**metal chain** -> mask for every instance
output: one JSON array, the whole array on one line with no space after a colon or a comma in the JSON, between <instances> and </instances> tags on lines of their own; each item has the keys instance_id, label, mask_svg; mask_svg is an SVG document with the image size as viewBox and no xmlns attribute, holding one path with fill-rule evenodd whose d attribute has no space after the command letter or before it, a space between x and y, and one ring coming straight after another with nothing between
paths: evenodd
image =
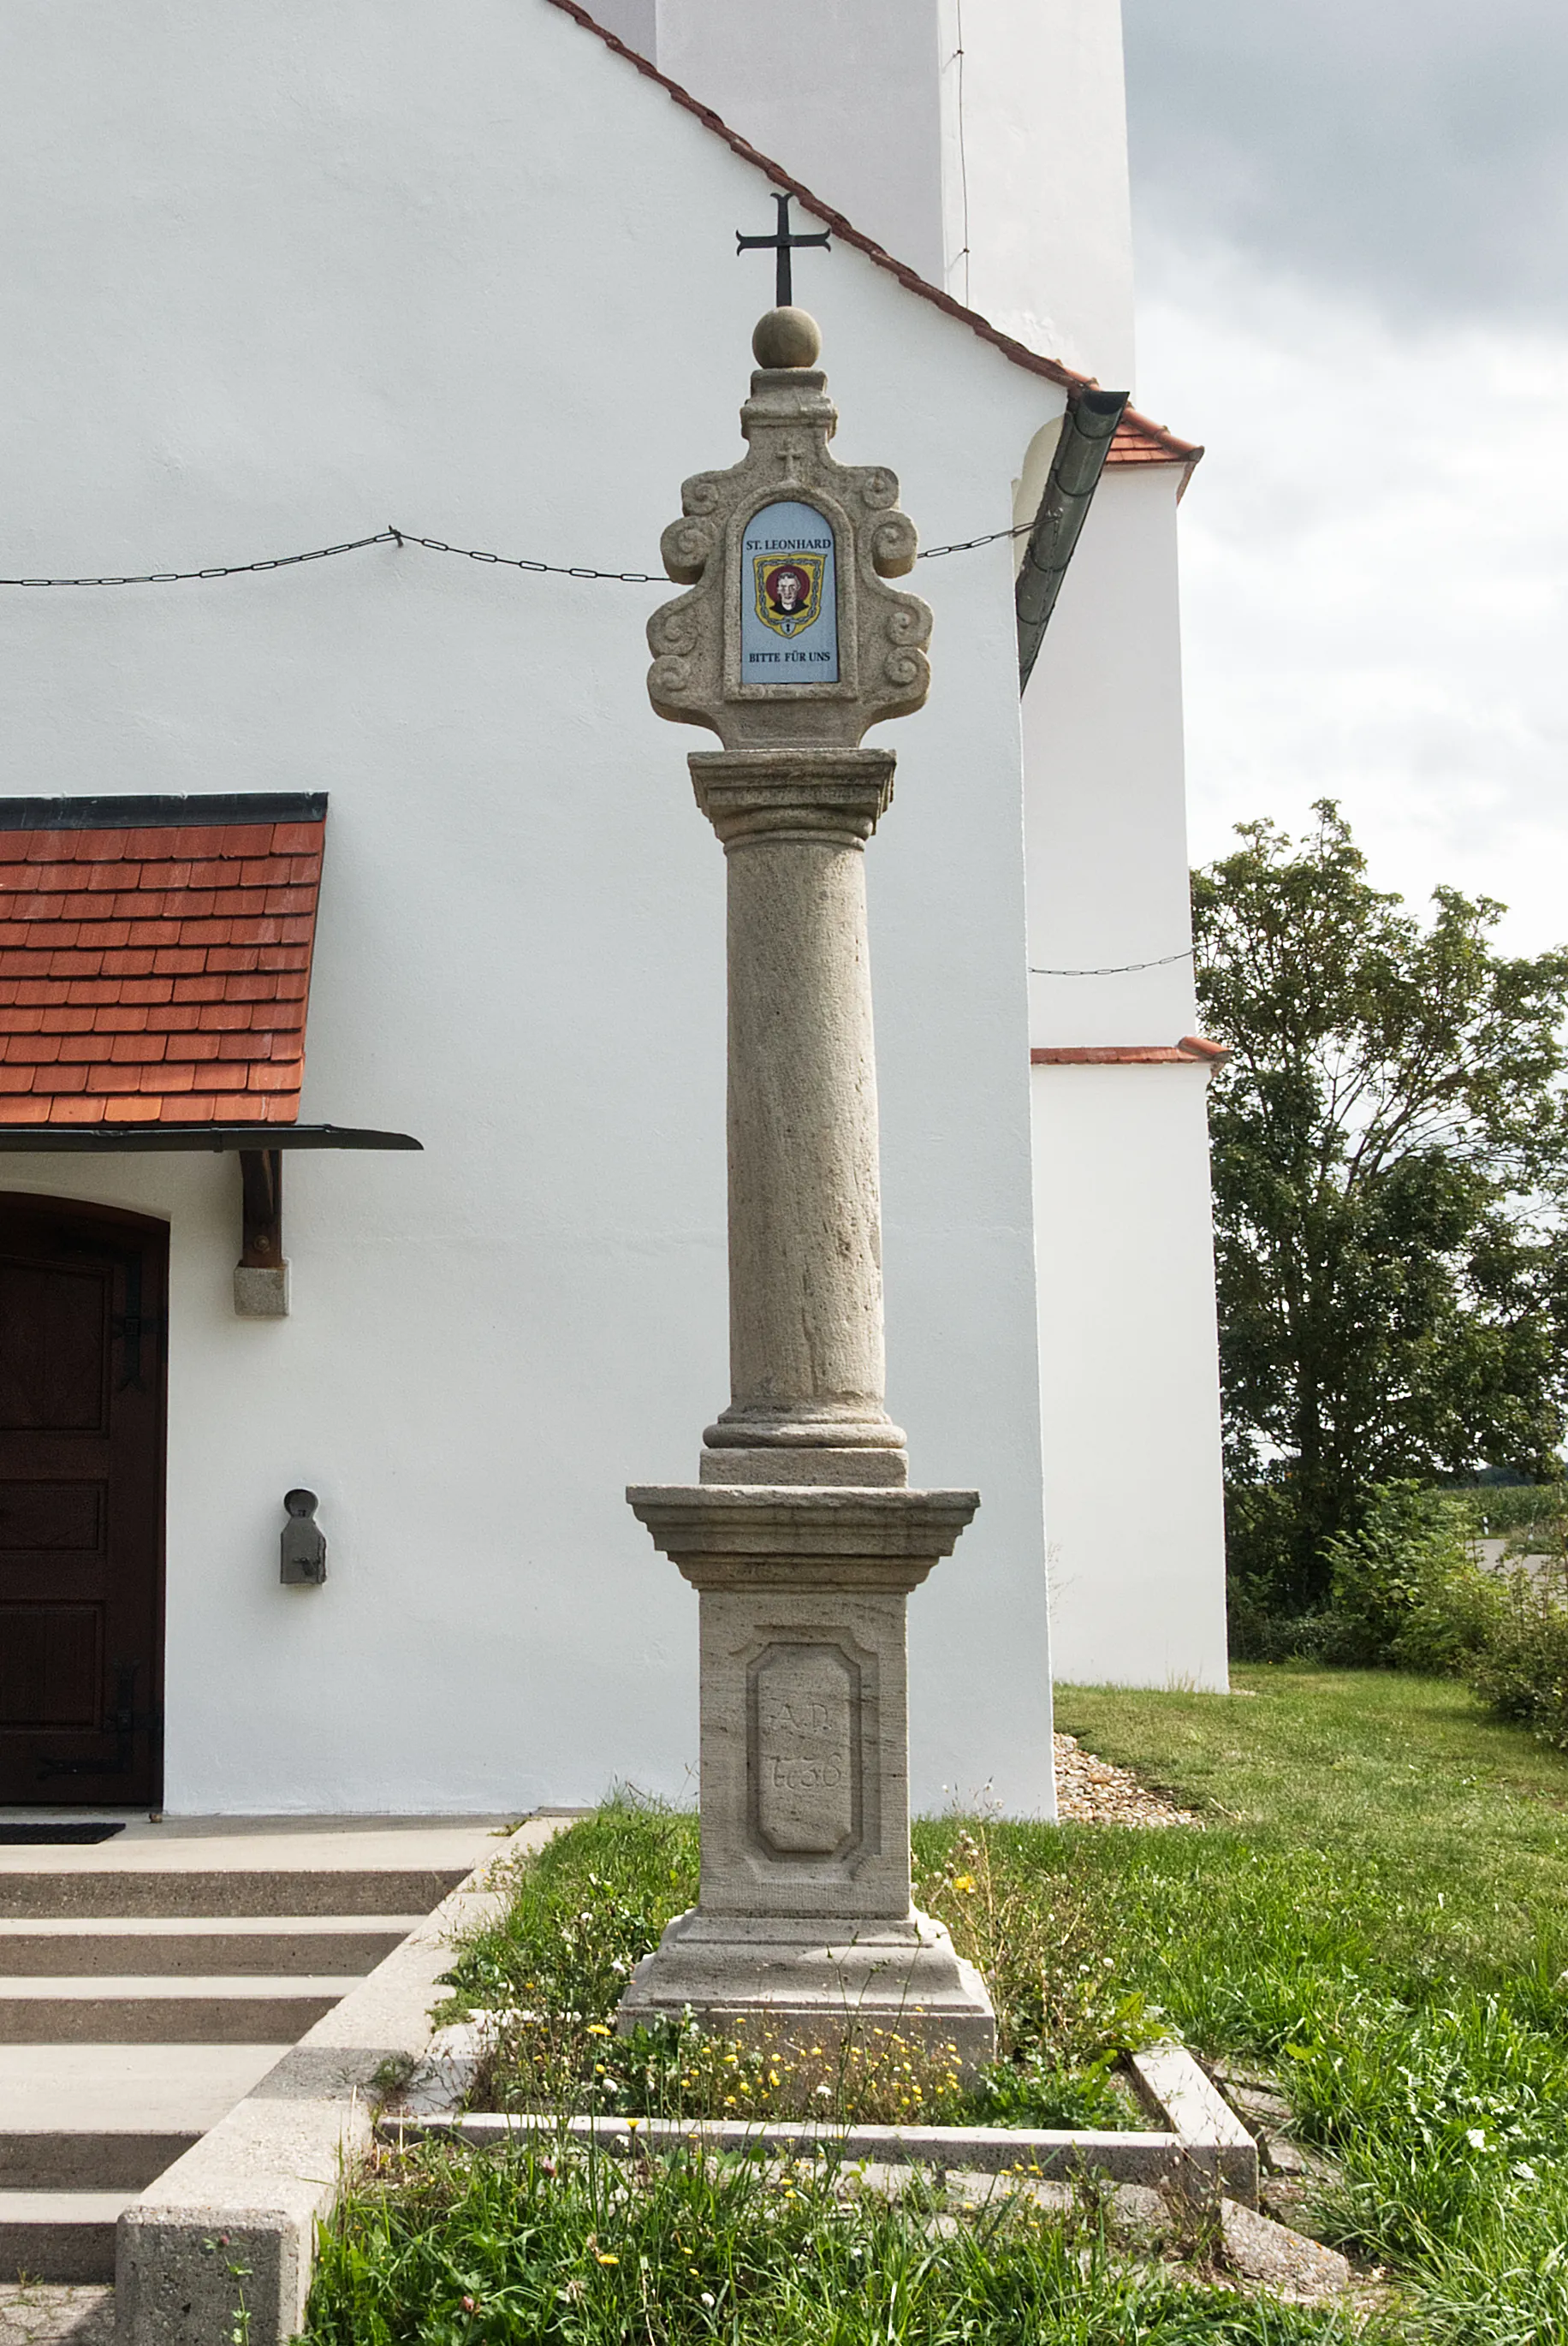
<instances>
[{"instance_id":1,"label":"metal chain","mask_svg":"<svg viewBox=\"0 0 1568 2346\"><path fill-rule=\"evenodd\" d=\"M510 557L482 550L463 548L440 541L392 528L387 534L401 545L412 544L436 552L453 554L480 562L515 567L526 573L626 583L669 583L657 575L628 571L609 571L577 566L558 566L524 557Z\"/></svg>"},{"instance_id":2,"label":"metal chain","mask_svg":"<svg viewBox=\"0 0 1568 2346\"><path fill-rule=\"evenodd\" d=\"M389 527L373 536L292 555L228 566L211 566L188 572L70 577L0 577L0 586L36 587L76 586L108 586L178 583L270 571L334 556L392 540L398 535Z\"/></svg>"},{"instance_id":3,"label":"metal chain","mask_svg":"<svg viewBox=\"0 0 1568 2346\"><path fill-rule=\"evenodd\" d=\"M956 553L980 548L1003 540L1030 536L1035 525L1031 522L961 542L922 549L916 559L932 559Z\"/></svg>"},{"instance_id":4,"label":"metal chain","mask_svg":"<svg viewBox=\"0 0 1568 2346\"><path fill-rule=\"evenodd\" d=\"M1059 976L1084 976L1130 973L1165 966L1191 958L1196 947L1189 946L1175 954L1152 960L1125 964L1083 967L1045 968L1031 965L1029 974Z\"/></svg>"},{"instance_id":5,"label":"metal chain","mask_svg":"<svg viewBox=\"0 0 1568 2346\"><path fill-rule=\"evenodd\" d=\"M71 576L0 576L0 587L97 587L184 583L269 572L325 559L384 544L410 545L487 564L514 567L525 573L620 583L667 584L658 574L556 565L530 558L506 556L489 551L461 547L389 525L374 535L288 556L178 572ZM932 559L1027 535L1033 525L1023 525L967 540L924 549L916 558Z\"/></svg>"}]
</instances>

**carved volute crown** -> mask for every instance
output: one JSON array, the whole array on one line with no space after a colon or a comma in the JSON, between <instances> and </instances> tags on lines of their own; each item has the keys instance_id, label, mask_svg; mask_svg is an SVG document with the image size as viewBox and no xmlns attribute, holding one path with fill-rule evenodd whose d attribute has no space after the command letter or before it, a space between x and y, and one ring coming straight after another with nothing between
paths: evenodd
<instances>
[{"instance_id":1,"label":"carved volute crown","mask_svg":"<svg viewBox=\"0 0 1568 2346\"><path fill-rule=\"evenodd\" d=\"M708 728L728 750L857 746L870 725L921 709L929 690L930 607L921 599L883 584L911 570L918 548L914 525L898 507L898 478L884 466L840 466L828 452L839 419L820 370L801 366L760 368L740 415L748 454L729 470L700 474L683 484L683 517L664 531L660 552L669 576L693 590L659 607L648 622L650 699L662 718Z\"/></svg>"}]
</instances>

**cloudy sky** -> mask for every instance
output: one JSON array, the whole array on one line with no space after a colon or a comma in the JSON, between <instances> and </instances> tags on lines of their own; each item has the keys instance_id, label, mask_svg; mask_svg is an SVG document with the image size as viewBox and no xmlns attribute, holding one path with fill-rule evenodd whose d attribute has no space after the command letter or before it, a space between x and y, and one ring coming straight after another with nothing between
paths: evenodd
<instances>
[{"instance_id":1,"label":"cloudy sky","mask_svg":"<svg viewBox=\"0 0 1568 2346\"><path fill-rule=\"evenodd\" d=\"M1316 795L1339 797L1380 881L1419 899L1440 879L1501 898L1512 908L1502 935L1521 951L1568 940L1568 4L1549 0L1124 0L1140 289L1139 404L1210 449L1184 505L1184 583L1194 859L1224 852L1235 821L1263 812L1297 825Z\"/></svg>"}]
</instances>

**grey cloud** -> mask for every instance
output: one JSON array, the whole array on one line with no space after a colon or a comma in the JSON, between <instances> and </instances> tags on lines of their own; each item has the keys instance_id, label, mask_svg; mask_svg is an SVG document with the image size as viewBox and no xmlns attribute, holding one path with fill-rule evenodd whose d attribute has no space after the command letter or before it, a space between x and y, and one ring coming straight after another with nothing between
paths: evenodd
<instances>
[{"instance_id":1,"label":"grey cloud","mask_svg":"<svg viewBox=\"0 0 1568 2346\"><path fill-rule=\"evenodd\" d=\"M1561 322L1568 293L1568 6L1563 0L1124 0L1135 203L1145 252L1210 241L1313 280L1371 297L1391 316L1408 320L1446 314Z\"/></svg>"}]
</instances>

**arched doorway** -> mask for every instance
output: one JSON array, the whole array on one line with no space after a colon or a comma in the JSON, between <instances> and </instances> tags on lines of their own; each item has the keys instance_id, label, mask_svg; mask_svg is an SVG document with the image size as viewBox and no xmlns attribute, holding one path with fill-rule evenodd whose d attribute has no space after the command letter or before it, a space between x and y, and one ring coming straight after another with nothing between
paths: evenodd
<instances>
[{"instance_id":1,"label":"arched doorway","mask_svg":"<svg viewBox=\"0 0 1568 2346\"><path fill-rule=\"evenodd\" d=\"M64 1199L0 1193L0 1802L157 1806L161 1799L164 1473L168 1229L148 1218Z\"/></svg>"}]
</instances>

